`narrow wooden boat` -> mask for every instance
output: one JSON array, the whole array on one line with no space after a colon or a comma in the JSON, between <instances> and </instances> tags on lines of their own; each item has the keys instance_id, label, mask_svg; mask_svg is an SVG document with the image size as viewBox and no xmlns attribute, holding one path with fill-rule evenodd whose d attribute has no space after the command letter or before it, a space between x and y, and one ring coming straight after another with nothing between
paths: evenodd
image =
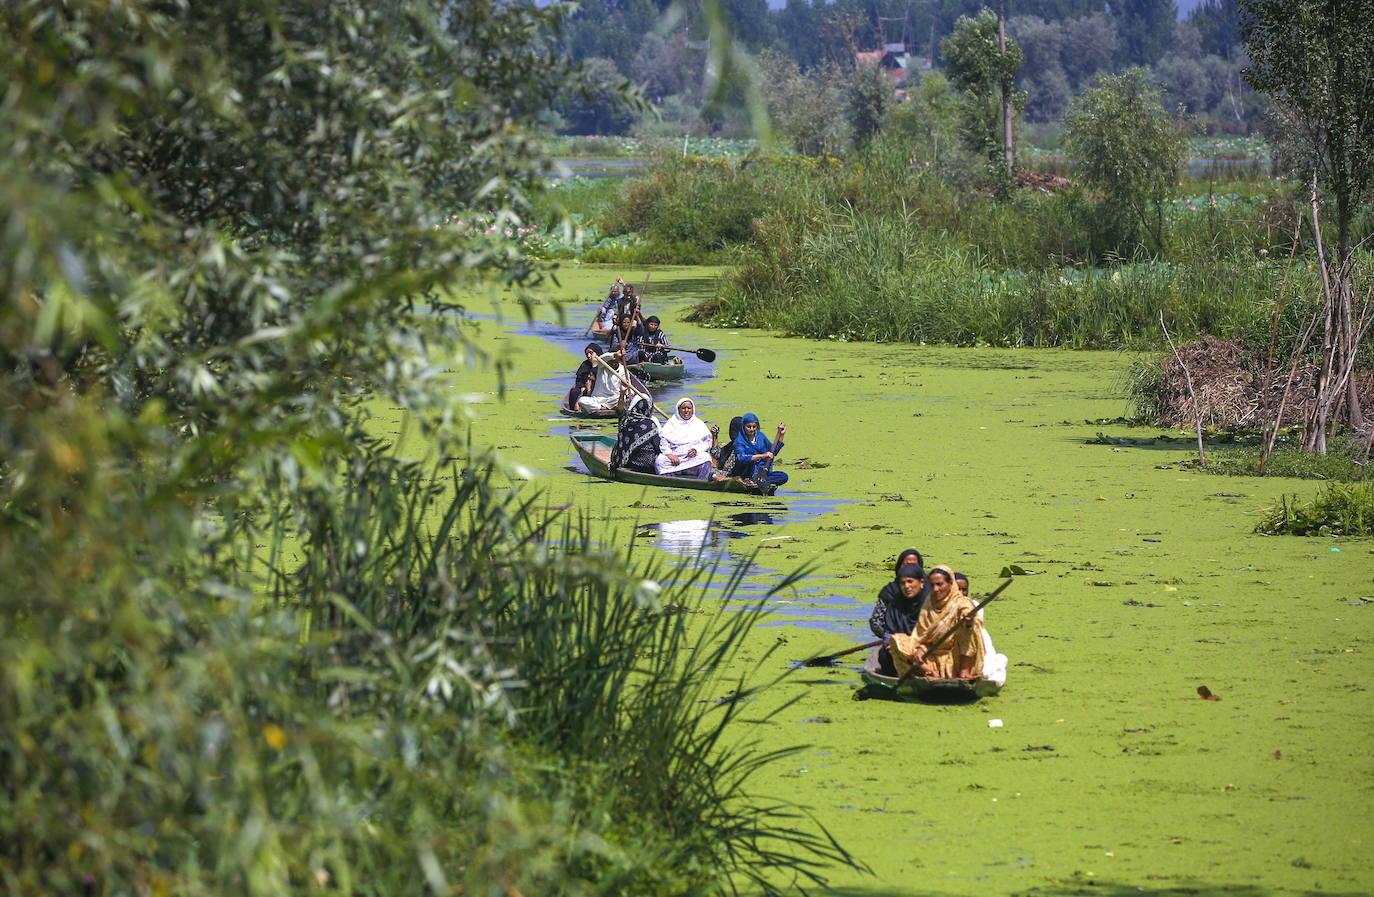
<instances>
[{"instance_id":1,"label":"narrow wooden boat","mask_svg":"<svg viewBox=\"0 0 1374 897\"><path fill-rule=\"evenodd\" d=\"M880 670L878 659L878 649L873 649L866 658L861 674L865 687L854 694L857 700L873 697L941 703L969 702L999 693L1001 687L997 682L985 679L934 679L914 676L898 685L898 678L883 674Z\"/></svg>"},{"instance_id":2,"label":"narrow wooden boat","mask_svg":"<svg viewBox=\"0 0 1374 897\"><path fill-rule=\"evenodd\" d=\"M628 366L631 371L648 380L657 381L679 380L684 377L686 368L682 358L678 356L672 356L668 364L661 364L646 362Z\"/></svg>"},{"instance_id":3,"label":"narrow wooden boat","mask_svg":"<svg viewBox=\"0 0 1374 897\"><path fill-rule=\"evenodd\" d=\"M572 408L567 405L567 392L560 401L560 412L565 416L584 419L615 419L619 417L619 412L615 410L589 412L576 408ZM652 402L652 396L644 382L632 371L628 371L628 377L631 387L642 396Z\"/></svg>"},{"instance_id":4,"label":"narrow wooden boat","mask_svg":"<svg viewBox=\"0 0 1374 897\"><path fill-rule=\"evenodd\" d=\"M623 469L612 470L609 466L610 452L616 441L612 436L574 432L570 437L573 446L589 473L603 479L634 484L730 493L765 494L754 482L737 478L722 480L702 480L691 478L664 476Z\"/></svg>"}]
</instances>

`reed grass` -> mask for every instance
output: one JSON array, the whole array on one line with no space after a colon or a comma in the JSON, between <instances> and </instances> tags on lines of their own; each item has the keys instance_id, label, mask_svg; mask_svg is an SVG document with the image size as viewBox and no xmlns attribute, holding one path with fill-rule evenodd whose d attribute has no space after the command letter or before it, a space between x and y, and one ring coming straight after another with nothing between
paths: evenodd
<instances>
[{"instance_id":1,"label":"reed grass","mask_svg":"<svg viewBox=\"0 0 1374 897\"><path fill-rule=\"evenodd\" d=\"M790 234L744 250L717 301L710 322L722 326L768 327L815 338L1009 346L1064 346L1074 348L1141 348L1160 344L1159 316L1162 311L1172 331L1185 337L1208 332L1227 336L1266 330L1272 311L1272 294L1282 267L1272 262L1217 261L1190 269L1153 261L1094 269L1064 268L1024 271L993 268L984 255L941 232L932 232L918 212L878 215L852 210L832 215L803 235ZM759 228L771 238L774 219L767 219ZM1299 309L1296 304L1285 313L1298 326Z\"/></svg>"},{"instance_id":2,"label":"reed grass","mask_svg":"<svg viewBox=\"0 0 1374 897\"><path fill-rule=\"evenodd\" d=\"M738 745L730 725L757 688L719 676L760 614L758 604L732 608L732 581L718 599L700 597L715 571L665 566L584 516L562 516L480 456L434 467L407 462L360 436L353 449L303 483L221 494L216 517L202 521L174 498L109 479L68 509L83 529L35 527L0 547L12 588L0 592L5 688L0 690L0 760L11 784L0 797L0 876L18 893L282 893L314 887L363 894L701 894L772 876L818 878L823 862L850 862L847 853L784 806L750 796L750 775L781 754ZM59 569L22 562L28 557L71 562Z\"/></svg>"},{"instance_id":3,"label":"reed grass","mask_svg":"<svg viewBox=\"0 0 1374 897\"><path fill-rule=\"evenodd\" d=\"M1368 467L1363 458L1363 447L1353 442L1342 442L1331 447L1325 455L1306 451L1295 445L1280 445L1270 454L1262 473L1259 464L1260 455L1258 446L1239 446L1214 449L1209 452L1206 467L1198 467L1199 471L1220 475L1267 476L1326 480L1336 482L1354 482L1366 479Z\"/></svg>"}]
</instances>

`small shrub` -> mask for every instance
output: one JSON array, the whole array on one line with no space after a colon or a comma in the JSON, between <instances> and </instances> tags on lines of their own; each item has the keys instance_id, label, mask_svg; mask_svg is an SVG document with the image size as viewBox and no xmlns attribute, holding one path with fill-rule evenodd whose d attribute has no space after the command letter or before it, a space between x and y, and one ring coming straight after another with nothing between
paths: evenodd
<instances>
[{"instance_id":1,"label":"small shrub","mask_svg":"<svg viewBox=\"0 0 1374 897\"><path fill-rule=\"evenodd\" d=\"M1363 482L1354 484L1332 483L1327 485L1310 501L1303 502L1296 495L1283 497L1278 507L1271 509L1255 528L1255 532L1273 535L1285 534L1302 536L1329 535L1352 537L1374 537L1374 483Z\"/></svg>"}]
</instances>

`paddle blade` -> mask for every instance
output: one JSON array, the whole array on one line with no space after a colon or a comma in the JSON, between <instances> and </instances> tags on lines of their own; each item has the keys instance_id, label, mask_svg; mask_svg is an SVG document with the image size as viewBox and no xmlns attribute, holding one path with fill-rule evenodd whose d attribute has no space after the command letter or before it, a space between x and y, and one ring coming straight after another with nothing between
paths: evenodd
<instances>
[{"instance_id":1,"label":"paddle blade","mask_svg":"<svg viewBox=\"0 0 1374 897\"><path fill-rule=\"evenodd\" d=\"M707 362L714 362L718 355L712 350L704 348L695 350L694 355L701 360Z\"/></svg>"}]
</instances>

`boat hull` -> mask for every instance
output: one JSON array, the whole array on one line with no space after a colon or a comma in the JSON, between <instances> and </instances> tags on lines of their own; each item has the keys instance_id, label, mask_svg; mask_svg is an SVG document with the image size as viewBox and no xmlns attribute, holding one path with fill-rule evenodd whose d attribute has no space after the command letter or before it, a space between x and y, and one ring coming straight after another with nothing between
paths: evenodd
<instances>
[{"instance_id":1,"label":"boat hull","mask_svg":"<svg viewBox=\"0 0 1374 897\"><path fill-rule=\"evenodd\" d=\"M615 444L615 438L603 435L577 433L569 436L573 446L589 473L604 479L632 484L728 493L763 494L754 482L735 478L720 481L658 475L623 469L611 469L609 465L610 450Z\"/></svg>"},{"instance_id":2,"label":"boat hull","mask_svg":"<svg viewBox=\"0 0 1374 897\"><path fill-rule=\"evenodd\" d=\"M629 366L631 370L646 380L655 381L667 381L680 380L685 376L686 366L681 358L674 356L672 362L667 364L643 363Z\"/></svg>"},{"instance_id":3,"label":"boat hull","mask_svg":"<svg viewBox=\"0 0 1374 897\"><path fill-rule=\"evenodd\" d=\"M901 700L934 703L954 703L969 702L998 694L1002 685L987 679L933 679L914 676L898 684L898 678L881 673L878 661L878 649L874 649L867 657L861 675L865 686L856 693L856 699L879 697Z\"/></svg>"}]
</instances>

